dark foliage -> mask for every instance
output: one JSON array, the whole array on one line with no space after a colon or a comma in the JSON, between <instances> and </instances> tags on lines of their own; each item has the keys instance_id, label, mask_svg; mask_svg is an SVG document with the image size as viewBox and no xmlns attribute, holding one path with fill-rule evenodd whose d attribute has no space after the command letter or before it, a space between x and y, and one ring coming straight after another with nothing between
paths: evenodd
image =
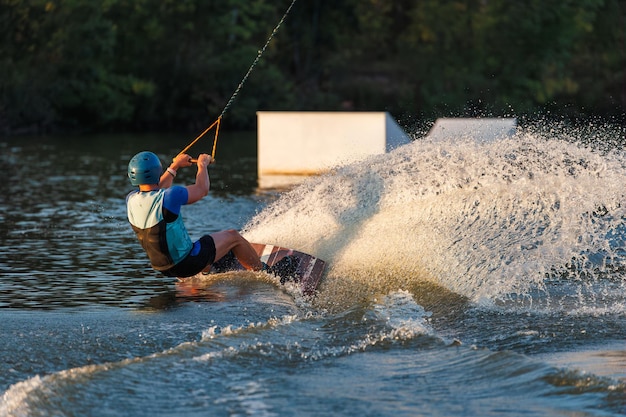
<instances>
[{"instance_id":1,"label":"dark foliage","mask_svg":"<svg viewBox=\"0 0 626 417\"><path fill-rule=\"evenodd\" d=\"M258 110L387 110L400 119L466 115L505 116L550 112L565 117L594 117L623 118L626 109L625 2L618 0L532 0L521 2L502 0L303 0L297 2L223 120L226 126L239 129L253 128ZM0 134L27 132L177 129L195 131L203 128L216 119L290 2L263 0L0 0Z\"/></svg>"}]
</instances>

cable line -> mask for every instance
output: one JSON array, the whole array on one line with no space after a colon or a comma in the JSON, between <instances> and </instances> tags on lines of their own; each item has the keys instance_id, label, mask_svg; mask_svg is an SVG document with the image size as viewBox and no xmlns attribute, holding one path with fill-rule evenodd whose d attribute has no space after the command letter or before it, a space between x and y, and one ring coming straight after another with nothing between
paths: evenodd
<instances>
[{"instance_id":1,"label":"cable line","mask_svg":"<svg viewBox=\"0 0 626 417\"><path fill-rule=\"evenodd\" d=\"M297 0L292 0L291 3L263 46L258 52L258 53L248 70L226 104L216 121L214 122L198 136L186 147L179 153L179 155L186 152L189 149L201 138L214 127L216 128L212 152L212 157L215 158L216 147L221 120L226 112L230 107L246 81L268 46L274 36L288 15Z\"/></svg>"}]
</instances>

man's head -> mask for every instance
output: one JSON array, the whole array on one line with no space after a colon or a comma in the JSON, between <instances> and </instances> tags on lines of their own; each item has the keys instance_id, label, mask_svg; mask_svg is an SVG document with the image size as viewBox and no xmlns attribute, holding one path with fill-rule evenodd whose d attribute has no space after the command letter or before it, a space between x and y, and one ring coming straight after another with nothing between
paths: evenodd
<instances>
[{"instance_id":1,"label":"man's head","mask_svg":"<svg viewBox=\"0 0 626 417\"><path fill-rule=\"evenodd\" d=\"M142 151L135 155L130 161L128 167L128 176L132 185L149 184L159 184L161 173L162 175L163 169L161 163L157 155L148 151Z\"/></svg>"}]
</instances>

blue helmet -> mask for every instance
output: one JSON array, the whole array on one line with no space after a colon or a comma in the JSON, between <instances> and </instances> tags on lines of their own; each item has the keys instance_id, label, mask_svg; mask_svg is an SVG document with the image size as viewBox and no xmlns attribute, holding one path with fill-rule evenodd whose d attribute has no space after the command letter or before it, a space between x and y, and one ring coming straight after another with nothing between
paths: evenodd
<instances>
[{"instance_id":1,"label":"blue helmet","mask_svg":"<svg viewBox=\"0 0 626 417\"><path fill-rule=\"evenodd\" d=\"M147 151L142 151L135 155L130 161L128 167L128 176L132 185L149 184L158 184L163 170L160 160L154 153Z\"/></svg>"}]
</instances>

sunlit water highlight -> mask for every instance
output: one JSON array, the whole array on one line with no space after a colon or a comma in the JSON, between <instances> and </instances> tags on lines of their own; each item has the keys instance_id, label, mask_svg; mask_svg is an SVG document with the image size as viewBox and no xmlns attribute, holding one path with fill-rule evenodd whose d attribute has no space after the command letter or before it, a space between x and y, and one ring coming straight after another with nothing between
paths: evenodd
<instances>
[{"instance_id":1,"label":"sunlit water highlight","mask_svg":"<svg viewBox=\"0 0 626 417\"><path fill-rule=\"evenodd\" d=\"M2 184L0 208L1 331L0 416L142 415L464 415L567 415L572 416L623 415L625 406L626 274L626 160L623 129L597 127L582 132L548 125L547 129L523 129L516 137L495 143L480 143L473 140L434 143L422 138L389 154L376 156L310 180L292 190L278 194L254 188L254 157L239 151L255 146L247 139L233 136L213 172L214 193L204 201L183 211L192 234L237 226L252 240L299 248L327 260L330 267L316 297L304 299L293 286L282 287L267 274L229 273L177 284L150 271L126 221L122 198L127 190L125 163L137 150L150 147L165 159L179 150L177 144L157 138L91 138L91 142L39 140L3 143L1 161L15 172L19 181Z\"/></svg>"}]
</instances>

